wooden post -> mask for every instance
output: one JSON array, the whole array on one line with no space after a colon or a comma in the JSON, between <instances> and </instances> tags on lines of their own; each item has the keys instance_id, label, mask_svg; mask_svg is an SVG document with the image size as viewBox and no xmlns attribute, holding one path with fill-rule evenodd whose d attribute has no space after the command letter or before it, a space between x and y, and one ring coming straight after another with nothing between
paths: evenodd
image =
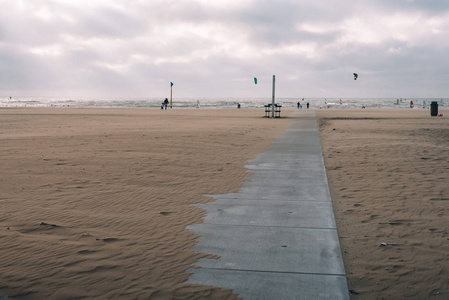
<instances>
[{"instance_id":1,"label":"wooden post","mask_svg":"<svg viewBox=\"0 0 449 300\"><path fill-rule=\"evenodd\" d=\"M275 75L273 75L272 93L272 118L276 117L275 116Z\"/></svg>"}]
</instances>

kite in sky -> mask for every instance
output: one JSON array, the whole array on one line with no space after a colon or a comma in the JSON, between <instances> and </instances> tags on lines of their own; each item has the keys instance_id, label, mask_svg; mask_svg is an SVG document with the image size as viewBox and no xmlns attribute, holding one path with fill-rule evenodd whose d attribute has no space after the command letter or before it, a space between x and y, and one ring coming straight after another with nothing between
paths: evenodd
<instances>
[{"instance_id":1,"label":"kite in sky","mask_svg":"<svg viewBox=\"0 0 449 300\"><path fill-rule=\"evenodd\" d=\"M354 80L357 80L358 76L358 74L357 73L353 73L354 77Z\"/></svg>"},{"instance_id":2,"label":"kite in sky","mask_svg":"<svg viewBox=\"0 0 449 300\"><path fill-rule=\"evenodd\" d=\"M254 83L257 84L257 78L254 78Z\"/></svg>"}]
</instances>

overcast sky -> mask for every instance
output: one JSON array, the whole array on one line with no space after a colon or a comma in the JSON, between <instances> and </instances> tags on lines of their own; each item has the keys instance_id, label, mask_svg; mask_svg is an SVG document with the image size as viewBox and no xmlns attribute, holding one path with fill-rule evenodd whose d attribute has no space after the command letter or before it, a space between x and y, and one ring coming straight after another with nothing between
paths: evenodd
<instances>
[{"instance_id":1,"label":"overcast sky","mask_svg":"<svg viewBox=\"0 0 449 300\"><path fill-rule=\"evenodd\" d=\"M379 0L367 1L331 0L148 0L144 1L130 0L0 0L0 96L121 97L167 97L170 92L170 82L174 82L173 93L179 97L271 97L272 76L276 74L276 97L390 97L394 98L429 97L443 98L449 96L449 0ZM359 76L357 82L352 78L355 71ZM258 84L254 85L254 77L258 77Z\"/></svg>"}]
</instances>

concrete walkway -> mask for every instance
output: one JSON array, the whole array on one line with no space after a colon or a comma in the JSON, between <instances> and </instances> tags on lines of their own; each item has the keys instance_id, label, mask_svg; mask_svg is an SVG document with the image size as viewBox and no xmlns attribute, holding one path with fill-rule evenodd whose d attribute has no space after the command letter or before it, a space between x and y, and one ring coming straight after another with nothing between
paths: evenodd
<instances>
[{"instance_id":1,"label":"concrete walkway","mask_svg":"<svg viewBox=\"0 0 449 300\"><path fill-rule=\"evenodd\" d=\"M198 262L199 269L189 269L192 274L187 283L208 285L230 289L245 299L349 299L348 290L324 164L315 112L311 110L299 110L295 115L291 127L273 143L267 151L248 163L247 167L253 174L237 193L221 195L212 195L217 201L198 206L208 210L203 224L192 225L187 228L200 236L199 241L194 250L200 252L217 255L220 259L203 259Z\"/></svg>"}]
</instances>

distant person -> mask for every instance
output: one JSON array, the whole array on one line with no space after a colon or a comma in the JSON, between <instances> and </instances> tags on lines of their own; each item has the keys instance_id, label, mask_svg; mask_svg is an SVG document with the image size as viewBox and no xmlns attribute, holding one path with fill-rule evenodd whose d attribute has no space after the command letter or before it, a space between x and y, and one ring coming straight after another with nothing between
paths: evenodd
<instances>
[{"instance_id":1,"label":"distant person","mask_svg":"<svg viewBox=\"0 0 449 300\"><path fill-rule=\"evenodd\" d=\"M307 105L307 109L309 109L309 102L307 102L306 107Z\"/></svg>"},{"instance_id":2,"label":"distant person","mask_svg":"<svg viewBox=\"0 0 449 300\"><path fill-rule=\"evenodd\" d=\"M167 98L166 97L163 103L164 103L165 110L167 110L168 104L169 102Z\"/></svg>"},{"instance_id":3,"label":"distant person","mask_svg":"<svg viewBox=\"0 0 449 300\"><path fill-rule=\"evenodd\" d=\"M300 106L300 102L297 102L297 108L298 110Z\"/></svg>"},{"instance_id":4,"label":"distant person","mask_svg":"<svg viewBox=\"0 0 449 300\"><path fill-rule=\"evenodd\" d=\"M238 110L239 109L241 108L241 104L239 102L237 105Z\"/></svg>"},{"instance_id":5,"label":"distant person","mask_svg":"<svg viewBox=\"0 0 449 300\"><path fill-rule=\"evenodd\" d=\"M413 108L414 106L414 105L413 101L410 101L410 108Z\"/></svg>"}]
</instances>

